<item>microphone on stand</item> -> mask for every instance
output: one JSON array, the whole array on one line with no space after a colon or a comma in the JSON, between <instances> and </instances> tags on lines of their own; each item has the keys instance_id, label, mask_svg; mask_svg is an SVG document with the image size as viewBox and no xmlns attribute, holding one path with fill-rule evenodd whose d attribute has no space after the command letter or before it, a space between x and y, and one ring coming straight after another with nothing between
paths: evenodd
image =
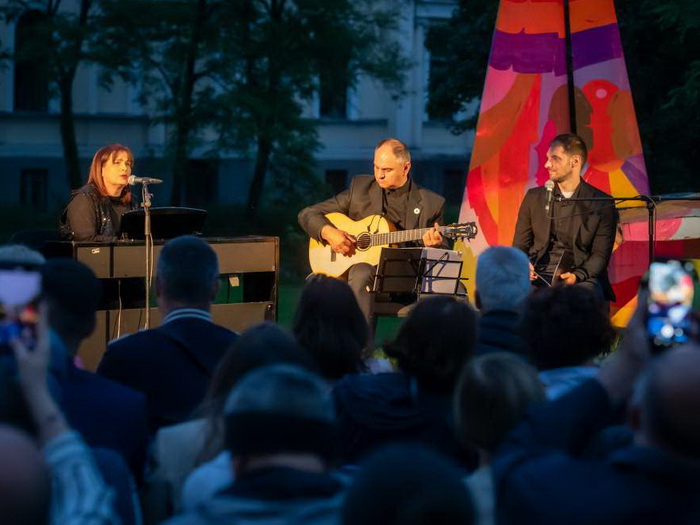
<instances>
[{"instance_id":1,"label":"microphone on stand","mask_svg":"<svg viewBox=\"0 0 700 525\"><path fill-rule=\"evenodd\" d=\"M545 211L548 214L550 210L551 203L553 199L553 191L555 183L551 180L547 180L544 186L546 190L547 194L546 200Z\"/></svg>"},{"instance_id":2,"label":"microphone on stand","mask_svg":"<svg viewBox=\"0 0 700 525\"><path fill-rule=\"evenodd\" d=\"M163 183L163 179L144 177L140 177L133 175L128 177L127 181L129 185L142 184L158 184Z\"/></svg>"}]
</instances>

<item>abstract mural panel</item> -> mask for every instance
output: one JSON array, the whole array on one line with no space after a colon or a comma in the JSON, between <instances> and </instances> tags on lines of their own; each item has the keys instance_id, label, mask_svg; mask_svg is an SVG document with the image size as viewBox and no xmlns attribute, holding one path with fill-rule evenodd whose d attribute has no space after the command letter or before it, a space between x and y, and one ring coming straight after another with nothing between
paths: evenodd
<instances>
[{"instance_id":1,"label":"abstract mural panel","mask_svg":"<svg viewBox=\"0 0 700 525\"><path fill-rule=\"evenodd\" d=\"M568 0L523 0L501 0L497 18L465 192L459 221L477 221L480 235L469 244L461 246L471 289L476 257L490 245L511 245L520 202L529 188L542 184L549 178L544 166L549 142L558 134L574 131L583 137L589 147L589 158L583 177L587 182L616 197L630 197L650 192L613 0ZM633 304L639 279L647 262L644 242L629 242L629 247L617 246L609 272L618 298L613 314ZM645 206L639 202L624 202L620 208ZM641 232L623 228L630 240ZM570 110L571 100L576 108ZM569 30L567 39L567 13Z\"/></svg>"}]
</instances>

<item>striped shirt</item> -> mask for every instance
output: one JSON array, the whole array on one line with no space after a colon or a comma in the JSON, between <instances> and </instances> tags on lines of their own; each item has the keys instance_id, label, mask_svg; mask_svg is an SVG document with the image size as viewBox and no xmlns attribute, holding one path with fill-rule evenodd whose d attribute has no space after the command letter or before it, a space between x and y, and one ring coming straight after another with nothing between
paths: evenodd
<instances>
[{"instance_id":1,"label":"striped shirt","mask_svg":"<svg viewBox=\"0 0 700 525\"><path fill-rule=\"evenodd\" d=\"M195 308L180 308L172 311L163 318L160 324L163 325L169 322L185 318L195 318L207 321L212 322L212 318L210 312Z\"/></svg>"}]
</instances>

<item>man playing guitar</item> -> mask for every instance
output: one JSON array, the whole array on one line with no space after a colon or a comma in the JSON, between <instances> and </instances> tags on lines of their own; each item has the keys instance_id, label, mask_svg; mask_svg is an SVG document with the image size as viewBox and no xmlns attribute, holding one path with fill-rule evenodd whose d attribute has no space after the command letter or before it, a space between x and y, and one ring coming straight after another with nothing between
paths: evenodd
<instances>
[{"instance_id":1,"label":"man playing guitar","mask_svg":"<svg viewBox=\"0 0 700 525\"><path fill-rule=\"evenodd\" d=\"M444 241L439 229L443 217L444 198L420 186L409 177L411 166L410 152L404 143L394 138L389 138L377 143L374 154L374 176L360 175L353 178L350 188L323 202L305 208L299 214L299 223L311 238L331 248L334 253L346 257L354 257L358 248L357 236L337 227L325 216L330 213L342 213L355 222L373 215L383 217L402 231L420 228L426 229L421 238L422 244L427 247L444 246ZM347 272L347 279L365 316L371 321L373 300L369 293L376 268L364 261L351 266ZM369 234L376 233L369 220Z\"/></svg>"}]
</instances>

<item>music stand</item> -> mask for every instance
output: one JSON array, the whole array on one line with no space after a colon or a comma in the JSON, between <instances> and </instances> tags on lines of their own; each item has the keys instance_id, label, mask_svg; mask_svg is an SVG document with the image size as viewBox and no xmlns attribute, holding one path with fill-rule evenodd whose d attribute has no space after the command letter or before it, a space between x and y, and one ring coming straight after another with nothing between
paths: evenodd
<instances>
[{"instance_id":1,"label":"music stand","mask_svg":"<svg viewBox=\"0 0 700 525\"><path fill-rule=\"evenodd\" d=\"M158 207L150 209L152 235L154 239L168 240L183 235L201 235L207 216L207 211L200 209L177 207ZM120 231L120 237L132 240L144 240L145 213L143 209L127 211L122 216Z\"/></svg>"},{"instance_id":2,"label":"music stand","mask_svg":"<svg viewBox=\"0 0 700 525\"><path fill-rule=\"evenodd\" d=\"M436 248L385 248L381 250L380 258L375 275L372 291L375 295L375 311L384 310L376 307L382 303L394 303L400 306L405 306L427 296L435 295L466 296L466 289L461 285L460 278L463 263L460 252Z\"/></svg>"}]
</instances>

